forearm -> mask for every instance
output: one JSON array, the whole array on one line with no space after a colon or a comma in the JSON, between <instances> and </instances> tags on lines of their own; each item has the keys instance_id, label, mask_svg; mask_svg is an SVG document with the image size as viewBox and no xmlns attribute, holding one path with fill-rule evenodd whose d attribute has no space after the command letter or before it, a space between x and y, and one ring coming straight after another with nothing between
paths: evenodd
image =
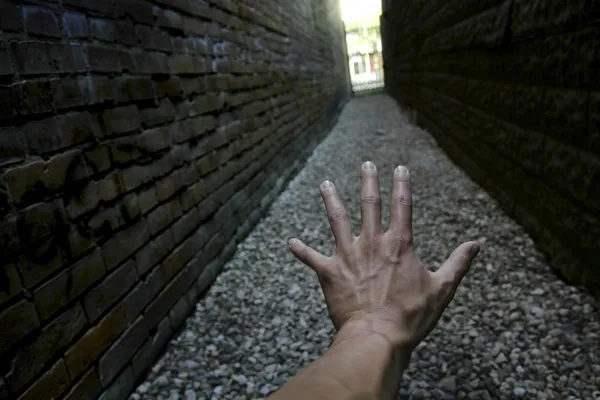
<instances>
[{"instance_id":1,"label":"forearm","mask_svg":"<svg viewBox=\"0 0 600 400\"><path fill-rule=\"evenodd\" d=\"M405 346L393 344L385 337L377 334L354 334L354 332L340 331L330 349L319 359L290 381L271 397L271 400L288 399L338 399L342 400L375 399L394 399L398 390L402 374L407 365L410 355Z\"/></svg>"}]
</instances>

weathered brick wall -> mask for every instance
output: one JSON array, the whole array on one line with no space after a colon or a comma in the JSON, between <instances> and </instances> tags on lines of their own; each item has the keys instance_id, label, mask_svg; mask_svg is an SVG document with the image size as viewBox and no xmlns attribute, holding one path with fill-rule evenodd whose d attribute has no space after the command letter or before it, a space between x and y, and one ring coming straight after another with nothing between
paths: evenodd
<instances>
[{"instance_id":1,"label":"weathered brick wall","mask_svg":"<svg viewBox=\"0 0 600 400\"><path fill-rule=\"evenodd\" d=\"M74 0L25 2L0 0L0 252L0 398L123 398L146 369L220 269L222 264L334 121L348 94L342 25L337 0L210 0Z\"/></svg>"},{"instance_id":2,"label":"weathered brick wall","mask_svg":"<svg viewBox=\"0 0 600 400\"><path fill-rule=\"evenodd\" d=\"M428 129L456 162L497 198L504 208L528 230L551 259L552 265L573 283L583 283L600 294L600 1L524 0L465 0L397 1L385 0L381 17L387 90L398 100L416 111L417 123Z\"/></svg>"}]
</instances>

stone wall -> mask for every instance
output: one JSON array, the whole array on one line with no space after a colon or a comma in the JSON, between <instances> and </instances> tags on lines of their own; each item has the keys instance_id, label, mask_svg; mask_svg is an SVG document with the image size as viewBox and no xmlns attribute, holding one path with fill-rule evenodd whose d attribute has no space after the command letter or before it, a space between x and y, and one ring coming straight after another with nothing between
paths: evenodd
<instances>
[{"instance_id":1,"label":"stone wall","mask_svg":"<svg viewBox=\"0 0 600 400\"><path fill-rule=\"evenodd\" d=\"M348 95L344 36L337 0L74 0L25 2L0 0L0 241L0 399L84 398L123 399L195 305L196 298L209 286L228 257L335 120Z\"/></svg>"},{"instance_id":2,"label":"stone wall","mask_svg":"<svg viewBox=\"0 0 600 400\"><path fill-rule=\"evenodd\" d=\"M496 197L510 215L520 222L549 256L554 267L572 283L583 284L600 294L600 2L581 0L467 0L397 1L385 0L381 17L387 90L400 102L414 109L417 122L430 131L455 162Z\"/></svg>"}]
</instances>

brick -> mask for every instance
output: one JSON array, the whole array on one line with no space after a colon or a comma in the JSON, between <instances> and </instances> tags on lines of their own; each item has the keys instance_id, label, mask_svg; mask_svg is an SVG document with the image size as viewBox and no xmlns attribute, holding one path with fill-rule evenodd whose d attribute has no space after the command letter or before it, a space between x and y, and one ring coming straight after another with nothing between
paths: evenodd
<instances>
[{"instance_id":1,"label":"brick","mask_svg":"<svg viewBox=\"0 0 600 400\"><path fill-rule=\"evenodd\" d=\"M170 52L172 50L171 41L169 35L165 32L150 28L150 27L139 25L135 29L136 35L138 39L139 46L147 49L154 50L158 50L166 52Z\"/></svg>"},{"instance_id":2,"label":"brick","mask_svg":"<svg viewBox=\"0 0 600 400\"><path fill-rule=\"evenodd\" d=\"M185 169L179 169L155 183L155 187L158 201L162 202L172 197L181 190L185 186L186 182L186 173Z\"/></svg>"},{"instance_id":3,"label":"brick","mask_svg":"<svg viewBox=\"0 0 600 400\"><path fill-rule=\"evenodd\" d=\"M166 230L152 241L139 250L135 257L137 270L139 275L143 275L151 268L159 262L167 254L173 249L175 245L173 239L171 230Z\"/></svg>"},{"instance_id":4,"label":"brick","mask_svg":"<svg viewBox=\"0 0 600 400\"><path fill-rule=\"evenodd\" d=\"M94 11L101 14L106 15L113 15L114 11L113 1L109 0L64 0L63 3L69 5L87 10Z\"/></svg>"},{"instance_id":5,"label":"brick","mask_svg":"<svg viewBox=\"0 0 600 400\"><path fill-rule=\"evenodd\" d=\"M22 96L22 84L14 83L9 85L0 85L0 100L4 106L0 111L0 118L10 118L19 115L22 110L22 106L21 102ZM13 75L13 68L8 55L8 52L0 46L0 75L4 74ZM2 131L6 131L7 128L2 128Z\"/></svg>"},{"instance_id":6,"label":"brick","mask_svg":"<svg viewBox=\"0 0 600 400\"><path fill-rule=\"evenodd\" d=\"M97 372L95 369L91 369L77 382L69 392L65 395L64 400L92 400L97 398L101 391L101 387Z\"/></svg>"},{"instance_id":7,"label":"brick","mask_svg":"<svg viewBox=\"0 0 600 400\"><path fill-rule=\"evenodd\" d=\"M87 20L84 14L72 12L65 12L62 16L62 22L64 35L68 37L75 38L87 38L89 34L88 25Z\"/></svg>"},{"instance_id":8,"label":"brick","mask_svg":"<svg viewBox=\"0 0 600 400\"><path fill-rule=\"evenodd\" d=\"M193 282L192 280L190 283L190 276L191 268L187 266L178 273L178 274L160 293L147 307L145 313L145 320L149 330L153 329L170 310L173 306L181 297Z\"/></svg>"},{"instance_id":9,"label":"brick","mask_svg":"<svg viewBox=\"0 0 600 400\"><path fill-rule=\"evenodd\" d=\"M169 58L169 69L170 73L175 74L189 74L198 73L196 74L206 72L200 69L196 70L193 56L186 54L182 55L176 55Z\"/></svg>"},{"instance_id":10,"label":"brick","mask_svg":"<svg viewBox=\"0 0 600 400\"><path fill-rule=\"evenodd\" d=\"M23 127L23 132L26 138L28 147L32 152L39 154L47 153L62 149L88 140L99 134L99 126L96 120L87 112L73 112L38 121L33 121L26 123ZM47 132L52 132L51 136Z\"/></svg>"},{"instance_id":11,"label":"brick","mask_svg":"<svg viewBox=\"0 0 600 400\"><path fill-rule=\"evenodd\" d=\"M172 103L169 99L164 99L159 102L159 106L156 108L150 108L141 110L141 116L142 124L146 127L152 127L165 124L174 120L174 111Z\"/></svg>"},{"instance_id":12,"label":"brick","mask_svg":"<svg viewBox=\"0 0 600 400\"><path fill-rule=\"evenodd\" d=\"M13 31L21 31L23 28L23 24L20 11L18 7L14 4L6 0L2 0L0 3L0 15L4 16L0 21L0 30Z\"/></svg>"},{"instance_id":13,"label":"brick","mask_svg":"<svg viewBox=\"0 0 600 400\"><path fill-rule=\"evenodd\" d=\"M179 77L174 76L170 76L168 79L155 82L156 88L156 93L158 98L169 97L179 98L182 94L181 82Z\"/></svg>"},{"instance_id":14,"label":"brick","mask_svg":"<svg viewBox=\"0 0 600 400\"><path fill-rule=\"evenodd\" d=\"M111 270L124 260L131 255L149 239L150 233L146 221L142 219L130 227L120 232L114 236L102 246L104 261L107 269Z\"/></svg>"},{"instance_id":15,"label":"brick","mask_svg":"<svg viewBox=\"0 0 600 400\"><path fill-rule=\"evenodd\" d=\"M57 362L32 385L17 399L20 400L35 400L43 398L57 398L63 394L68 388L70 384L70 379L67 372L64 361L62 359Z\"/></svg>"},{"instance_id":16,"label":"brick","mask_svg":"<svg viewBox=\"0 0 600 400\"><path fill-rule=\"evenodd\" d=\"M547 183L554 183L555 187L562 188L571 196L577 198L593 207L593 197L590 196L590 189L597 184L598 173L600 170L600 160L597 158L577 150L566 144L547 138L541 147L541 153L537 162L545 180L551 180ZM595 204L596 208L600 208L600 204Z\"/></svg>"},{"instance_id":17,"label":"brick","mask_svg":"<svg viewBox=\"0 0 600 400\"><path fill-rule=\"evenodd\" d=\"M525 0L515 0L513 7L510 29L514 37L518 38L534 36L543 33L547 34L554 31L562 30L574 24L584 14L585 6L585 2L571 3L567 3L556 0L535 0L531 1Z\"/></svg>"},{"instance_id":18,"label":"brick","mask_svg":"<svg viewBox=\"0 0 600 400\"><path fill-rule=\"evenodd\" d=\"M126 317L129 324L132 324L142 312L151 299L144 283L142 282L135 286L124 299L122 303L123 311Z\"/></svg>"},{"instance_id":19,"label":"brick","mask_svg":"<svg viewBox=\"0 0 600 400\"><path fill-rule=\"evenodd\" d=\"M79 72L87 72L87 61L83 48L80 44L67 44L62 46L57 50L61 51L61 58L62 72L68 72L72 73Z\"/></svg>"},{"instance_id":20,"label":"brick","mask_svg":"<svg viewBox=\"0 0 600 400\"><path fill-rule=\"evenodd\" d=\"M10 169L5 172L4 181L14 201L20 203L29 190L32 190L37 183L41 180L44 174L45 164L43 161L38 161L27 164Z\"/></svg>"},{"instance_id":21,"label":"brick","mask_svg":"<svg viewBox=\"0 0 600 400\"><path fill-rule=\"evenodd\" d=\"M588 139L586 145L591 149L595 151L600 151L600 92L595 92L590 95L590 107L589 128L589 132Z\"/></svg>"},{"instance_id":22,"label":"brick","mask_svg":"<svg viewBox=\"0 0 600 400\"><path fill-rule=\"evenodd\" d=\"M156 331L136 353L132 359L132 366L134 375L136 380L140 378L146 371L150 367L152 362L156 359L171 337L173 333L173 329L170 322L169 318L165 316L157 326Z\"/></svg>"},{"instance_id":23,"label":"brick","mask_svg":"<svg viewBox=\"0 0 600 400\"><path fill-rule=\"evenodd\" d=\"M52 111L52 97L53 95L51 90L52 80L43 80L41 81L27 81L23 82L21 90L22 94L22 114L31 114L42 113Z\"/></svg>"},{"instance_id":24,"label":"brick","mask_svg":"<svg viewBox=\"0 0 600 400\"><path fill-rule=\"evenodd\" d=\"M127 21L119 21L117 24L117 34L119 42L123 45L128 46L138 46L140 43L140 38L136 34L135 27L136 26Z\"/></svg>"},{"instance_id":25,"label":"brick","mask_svg":"<svg viewBox=\"0 0 600 400\"><path fill-rule=\"evenodd\" d=\"M162 9L155 6L153 10L158 26L169 29L178 30L182 30L183 26L182 19L180 14L174 11L166 9Z\"/></svg>"},{"instance_id":26,"label":"brick","mask_svg":"<svg viewBox=\"0 0 600 400\"><path fill-rule=\"evenodd\" d=\"M154 18L152 6L149 2L144 1L132 0L123 0L115 4L117 13L121 18L128 17L135 21L146 24L154 24Z\"/></svg>"},{"instance_id":27,"label":"brick","mask_svg":"<svg viewBox=\"0 0 600 400\"><path fill-rule=\"evenodd\" d=\"M147 183L153 180L155 172L152 168L152 166L144 165L135 165L125 169L122 172L126 190L129 191L134 189L145 183Z\"/></svg>"},{"instance_id":28,"label":"brick","mask_svg":"<svg viewBox=\"0 0 600 400\"><path fill-rule=\"evenodd\" d=\"M152 235L156 234L173 222L181 215L181 209L179 204L179 200L180 199L176 198L160 206L150 213L147 217L149 227Z\"/></svg>"},{"instance_id":29,"label":"brick","mask_svg":"<svg viewBox=\"0 0 600 400\"><path fill-rule=\"evenodd\" d=\"M112 207L106 208L103 209L91 216L89 220L85 224L85 231L89 232L90 236L96 239L111 235L119 228L123 226L127 223L123 217L120 208L120 204Z\"/></svg>"},{"instance_id":30,"label":"brick","mask_svg":"<svg viewBox=\"0 0 600 400\"><path fill-rule=\"evenodd\" d=\"M162 282L163 286L179 271L187 264L189 260L193 258L194 256L204 244L205 241L200 237L200 233L196 232L196 234L192 235L174 250L168 257L163 260L162 264L163 268Z\"/></svg>"},{"instance_id":31,"label":"brick","mask_svg":"<svg viewBox=\"0 0 600 400\"><path fill-rule=\"evenodd\" d=\"M594 62L594 49L600 45L598 38L597 29L586 29L577 32L553 36L546 38L544 43L546 54L544 61L544 68L542 72L545 81L548 85L572 88L578 88L586 89L598 79L595 72L600 65Z\"/></svg>"},{"instance_id":32,"label":"brick","mask_svg":"<svg viewBox=\"0 0 600 400\"><path fill-rule=\"evenodd\" d=\"M216 119L212 116L200 116L182 121L180 126L172 126L173 130L172 135L175 142L180 143L192 139L198 139L206 133L214 129L216 124ZM203 142L197 146L205 147L206 142ZM207 152L210 149L206 149Z\"/></svg>"},{"instance_id":33,"label":"brick","mask_svg":"<svg viewBox=\"0 0 600 400\"><path fill-rule=\"evenodd\" d=\"M75 218L84 214L94 209L102 202L109 202L125 192L125 185L121 172L117 170L109 174L103 178L97 181L91 181L75 196L71 198L67 206L67 213L71 218Z\"/></svg>"},{"instance_id":34,"label":"brick","mask_svg":"<svg viewBox=\"0 0 600 400\"><path fill-rule=\"evenodd\" d=\"M57 221L63 213L62 202L58 201L52 203L47 202L34 204L19 212L17 222L17 227L21 244L25 248L38 244L53 233L59 224Z\"/></svg>"},{"instance_id":35,"label":"brick","mask_svg":"<svg viewBox=\"0 0 600 400\"><path fill-rule=\"evenodd\" d=\"M75 306L66 311L48 324L41 332L32 343L27 345L20 349L11 361L9 369L5 376L6 381L10 386L12 391L15 392L20 390L45 367L50 360L70 343L83 329L86 323L84 312L80 305L76 304Z\"/></svg>"},{"instance_id":36,"label":"brick","mask_svg":"<svg viewBox=\"0 0 600 400\"><path fill-rule=\"evenodd\" d=\"M7 349L28 334L40 326L40 322L37 315L34 303L22 300L14 305L7 308L0 313L0 323L3 328L1 337L0 338L0 349Z\"/></svg>"},{"instance_id":37,"label":"brick","mask_svg":"<svg viewBox=\"0 0 600 400\"><path fill-rule=\"evenodd\" d=\"M127 320L122 306L120 305L113 309L93 327L89 330L70 348L65 352L65 361L72 380L79 376L86 370L88 366L95 362L104 351L127 327Z\"/></svg>"},{"instance_id":38,"label":"brick","mask_svg":"<svg viewBox=\"0 0 600 400\"><path fill-rule=\"evenodd\" d=\"M200 223L199 216L198 212L196 208L192 208L188 213L184 215L177 221L172 225L171 229L175 243L179 243L193 231Z\"/></svg>"},{"instance_id":39,"label":"brick","mask_svg":"<svg viewBox=\"0 0 600 400\"><path fill-rule=\"evenodd\" d=\"M30 35L38 35L54 37L61 37L61 31L59 26L58 19L52 11L48 9L36 6L23 6L22 10L25 27Z\"/></svg>"},{"instance_id":40,"label":"brick","mask_svg":"<svg viewBox=\"0 0 600 400\"><path fill-rule=\"evenodd\" d=\"M141 123L139 110L134 104L129 106L120 107L107 110L102 113L102 119L105 126L107 135L119 134L131 132L140 129Z\"/></svg>"},{"instance_id":41,"label":"brick","mask_svg":"<svg viewBox=\"0 0 600 400\"><path fill-rule=\"evenodd\" d=\"M95 238L110 235L112 236L113 232L126 225L139 216L139 207L136 193L132 193L123 198L123 200L111 207L105 208L99 212L91 216L86 225L86 231Z\"/></svg>"},{"instance_id":42,"label":"brick","mask_svg":"<svg viewBox=\"0 0 600 400\"><path fill-rule=\"evenodd\" d=\"M45 242L35 246L35 250L25 253L17 263L17 267L22 278L24 286L29 289L36 285L56 271L63 265L63 260L55 237L51 237Z\"/></svg>"},{"instance_id":43,"label":"brick","mask_svg":"<svg viewBox=\"0 0 600 400\"><path fill-rule=\"evenodd\" d=\"M105 273L105 269L100 250L96 250L51 280L35 291L34 296L37 308L42 319L47 319L62 307L78 296L102 277Z\"/></svg>"},{"instance_id":44,"label":"brick","mask_svg":"<svg viewBox=\"0 0 600 400\"><path fill-rule=\"evenodd\" d=\"M135 72L142 74L166 74L169 72L167 62L167 56L162 53L151 52L145 51L141 52L132 52L133 60L135 67Z\"/></svg>"},{"instance_id":45,"label":"brick","mask_svg":"<svg viewBox=\"0 0 600 400\"><path fill-rule=\"evenodd\" d=\"M124 400L128 398L129 394L134 388L135 381L133 373L131 366L127 366L115 380L102 394L99 398L99 400Z\"/></svg>"},{"instance_id":46,"label":"brick","mask_svg":"<svg viewBox=\"0 0 600 400\"><path fill-rule=\"evenodd\" d=\"M140 213L145 214L157 205L158 201L156 196L156 192L154 187L150 187L150 188L143 191L139 193L138 199L138 203L140 208Z\"/></svg>"},{"instance_id":47,"label":"brick","mask_svg":"<svg viewBox=\"0 0 600 400\"><path fill-rule=\"evenodd\" d=\"M99 360L98 368L100 380L103 386L107 386L112 381L127 362L132 358L136 351L148 337L148 330L143 317L139 317L107 351Z\"/></svg>"},{"instance_id":48,"label":"brick","mask_svg":"<svg viewBox=\"0 0 600 400\"><path fill-rule=\"evenodd\" d=\"M65 261L75 260L85 252L93 247L94 243L92 242L90 234L83 228L78 224L71 224L68 229L67 240L68 246L62 249L64 252L64 257Z\"/></svg>"},{"instance_id":49,"label":"brick","mask_svg":"<svg viewBox=\"0 0 600 400\"><path fill-rule=\"evenodd\" d=\"M87 76L83 77L79 77L78 82L82 93L88 105L92 105L105 102L110 101L116 98L116 92L111 79L101 76Z\"/></svg>"},{"instance_id":50,"label":"brick","mask_svg":"<svg viewBox=\"0 0 600 400\"><path fill-rule=\"evenodd\" d=\"M96 287L92 290L84 297L83 302L87 317L90 322L94 321L99 317L127 291L133 286L137 279L137 275L135 265L133 261L128 261L108 276Z\"/></svg>"},{"instance_id":51,"label":"brick","mask_svg":"<svg viewBox=\"0 0 600 400\"><path fill-rule=\"evenodd\" d=\"M21 161L25 158L26 143L21 131L17 128L0 128L0 165Z\"/></svg>"},{"instance_id":52,"label":"brick","mask_svg":"<svg viewBox=\"0 0 600 400\"><path fill-rule=\"evenodd\" d=\"M90 31L90 35L92 38L111 43L116 41L117 35L117 29L115 24L113 21L99 18L89 18Z\"/></svg>"},{"instance_id":53,"label":"brick","mask_svg":"<svg viewBox=\"0 0 600 400\"><path fill-rule=\"evenodd\" d=\"M117 79L117 84L119 88L119 94L116 99L121 102L126 102L142 100L154 100L155 94L152 80L148 77L139 77L125 76Z\"/></svg>"},{"instance_id":54,"label":"brick","mask_svg":"<svg viewBox=\"0 0 600 400\"><path fill-rule=\"evenodd\" d=\"M5 264L0 267L0 274L4 277L4 281L0 289L0 308L2 304L20 294L23 292L23 287L18 273L15 264Z\"/></svg>"},{"instance_id":55,"label":"brick","mask_svg":"<svg viewBox=\"0 0 600 400\"><path fill-rule=\"evenodd\" d=\"M13 54L15 55L15 64L19 72L24 75L39 74L46 74L59 73L60 69L62 56L58 50L58 45L53 45L42 42L14 42L12 45Z\"/></svg>"},{"instance_id":56,"label":"brick","mask_svg":"<svg viewBox=\"0 0 600 400\"><path fill-rule=\"evenodd\" d=\"M560 89L551 89L547 88L545 92L544 109L544 130L549 134L558 139L568 142L585 143L587 132L586 110L588 101L588 93L583 91L579 91Z\"/></svg>"},{"instance_id":57,"label":"brick","mask_svg":"<svg viewBox=\"0 0 600 400\"><path fill-rule=\"evenodd\" d=\"M120 55L119 50L111 47L93 44L88 44L85 46L88 59L89 67L91 72L121 72L122 70L120 59Z\"/></svg>"},{"instance_id":58,"label":"brick","mask_svg":"<svg viewBox=\"0 0 600 400\"><path fill-rule=\"evenodd\" d=\"M188 301L186 297L182 297L169 312L169 318L174 328L178 328L182 325L186 318L190 313L192 311L193 307Z\"/></svg>"},{"instance_id":59,"label":"brick","mask_svg":"<svg viewBox=\"0 0 600 400\"><path fill-rule=\"evenodd\" d=\"M79 82L78 80L71 78L63 78L61 79L53 80L51 90L53 107L58 110L85 105L86 101Z\"/></svg>"},{"instance_id":60,"label":"brick","mask_svg":"<svg viewBox=\"0 0 600 400\"><path fill-rule=\"evenodd\" d=\"M100 145L85 152L84 156L89 173L95 175L104 172L110 168L111 164L108 147L104 145Z\"/></svg>"},{"instance_id":61,"label":"brick","mask_svg":"<svg viewBox=\"0 0 600 400\"><path fill-rule=\"evenodd\" d=\"M189 186L188 185L187 189L180 194L180 201L183 213L184 212L186 212L198 204L195 193L194 194L195 187Z\"/></svg>"}]
</instances>

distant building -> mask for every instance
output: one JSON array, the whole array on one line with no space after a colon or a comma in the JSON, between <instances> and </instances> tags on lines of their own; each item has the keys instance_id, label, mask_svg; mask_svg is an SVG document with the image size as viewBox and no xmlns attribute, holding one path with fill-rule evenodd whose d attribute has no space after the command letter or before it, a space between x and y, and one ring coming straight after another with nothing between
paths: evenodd
<instances>
[{"instance_id":1,"label":"distant building","mask_svg":"<svg viewBox=\"0 0 600 400\"><path fill-rule=\"evenodd\" d=\"M349 63L349 67L352 85L355 91L367 89L372 89L384 86L382 49L382 45L378 17L367 17L360 21L346 22L346 35Z\"/></svg>"}]
</instances>

